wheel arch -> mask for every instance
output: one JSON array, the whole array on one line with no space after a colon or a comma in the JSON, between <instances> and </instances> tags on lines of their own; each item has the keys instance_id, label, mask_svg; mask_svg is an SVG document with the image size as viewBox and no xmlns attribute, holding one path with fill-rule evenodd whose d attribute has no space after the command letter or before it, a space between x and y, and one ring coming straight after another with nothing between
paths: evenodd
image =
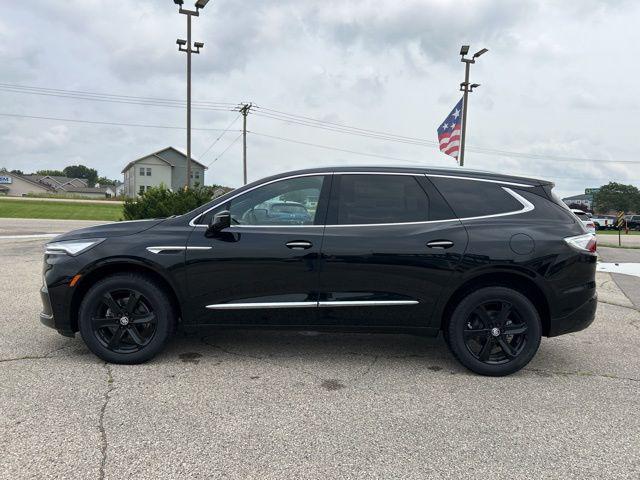
<instances>
[{"instance_id":1,"label":"wheel arch","mask_svg":"<svg viewBox=\"0 0 640 480\"><path fill-rule=\"evenodd\" d=\"M548 336L550 329L550 309L547 297L542 289L529 277L522 274L511 272L489 272L480 274L468 279L451 294L444 307L442 312L440 329L445 329L456 305L469 293L480 288L494 286L499 286L509 288L521 293L531 300L541 319L543 336Z\"/></svg>"},{"instance_id":2,"label":"wheel arch","mask_svg":"<svg viewBox=\"0 0 640 480\"><path fill-rule=\"evenodd\" d=\"M81 302L88 290L98 281L108 276L123 273L131 273L144 275L154 280L170 297L170 302L176 310L176 319L182 319L182 309L178 294L175 288L167 278L149 265L137 262L132 262L130 258L126 260L114 260L97 265L82 274L76 286L71 299L69 314L70 324L74 332L78 330L78 314Z\"/></svg>"}]
</instances>

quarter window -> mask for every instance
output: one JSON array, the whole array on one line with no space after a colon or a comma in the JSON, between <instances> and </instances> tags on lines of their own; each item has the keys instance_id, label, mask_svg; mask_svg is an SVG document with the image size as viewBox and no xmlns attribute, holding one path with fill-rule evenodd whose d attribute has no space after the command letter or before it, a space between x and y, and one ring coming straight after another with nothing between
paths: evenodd
<instances>
[{"instance_id":1,"label":"quarter window","mask_svg":"<svg viewBox=\"0 0 640 480\"><path fill-rule=\"evenodd\" d=\"M316 221L318 201L324 180L324 176L305 176L279 181L259 187L231 200L225 207L230 211L233 225L313 225Z\"/></svg>"},{"instance_id":2,"label":"quarter window","mask_svg":"<svg viewBox=\"0 0 640 480\"><path fill-rule=\"evenodd\" d=\"M427 195L413 176L405 175L359 175L341 175L339 193L339 199L337 217L337 223L342 225L357 224L372 224L418 222L428 220L429 202Z\"/></svg>"},{"instance_id":3,"label":"quarter window","mask_svg":"<svg viewBox=\"0 0 640 480\"><path fill-rule=\"evenodd\" d=\"M519 211L523 208L522 204L506 191L499 184L472 180L437 177L429 177L459 218L465 218L499 214Z\"/></svg>"}]
</instances>

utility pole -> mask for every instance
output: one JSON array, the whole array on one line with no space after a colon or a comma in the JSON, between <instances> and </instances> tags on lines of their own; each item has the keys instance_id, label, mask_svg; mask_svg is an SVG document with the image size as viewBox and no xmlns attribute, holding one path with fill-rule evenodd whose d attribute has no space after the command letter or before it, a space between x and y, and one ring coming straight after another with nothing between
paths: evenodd
<instances>
[{"instance_id":1,"label":"utility pole","mask_svg":"<svg viewBox=\"0 0 640 480\"><path fill-rule=\"evenodd\" d=\"M464 92L463 99L463 110L461 139L460 150L459 165L464 166L465 145L466 137L467 112L468 110L468 94L476 88L480 86L480 84L469 84L470 69L470 65L474 63L476 59L488 51L488 49L484 48L475 53L471 59L465 57L469 51L469 45L463 45L460 50L461 62L465 63L465 78L464 82L460 84L460 90Z\"/></svg>"},{"instance_id":2,"label":"utility pole","mask_svg":"<svg viewBox=\"0 0 640 480\"><path fill-rule=\"evenodd\" d=\"M247 117L253 105L252 103L244 103L238 111L243 115L243 173L244 185L248 184L247 175L247 143L246 139L247 129Z\"/></svg>"},{"instance_id":3,"label":"utility pole","mask_svg":"<svg viewBox=\"0 0 640 480\"><path fill-rule=\"evenodd\" d=\"M174 0L174 3L179 6L179 13L183 14L187 16L187 40L181 39L176 39L176 44L178 45L179 51L187 53L187 167L185 183L185 189L189 189L191 182L191 53L200 54L200 49L204 47L204 43L200 42L195 42L192 49L191 33L192 17L199 17L199 10L206 6L209 0L197 0L195 3L195 10L188 10L183 8L184 0Z\"/></svg>"}]
</instances>

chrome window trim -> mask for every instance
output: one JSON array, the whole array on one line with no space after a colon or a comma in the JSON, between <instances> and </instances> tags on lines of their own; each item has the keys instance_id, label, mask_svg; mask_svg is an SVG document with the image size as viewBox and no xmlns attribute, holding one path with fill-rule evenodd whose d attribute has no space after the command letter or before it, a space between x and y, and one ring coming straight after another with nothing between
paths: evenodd
<instances>
[{"instance_id":1,"label":"chrome window trim","mask_svg":"<svg viewBox=\"0 0 640 480\"><path fill-rule=\"evenodd\" d=\"M361 171L343 172L327 171L293 175L272 180L255 186L214 205L190 220L189 226L207 228L207 225L193 223L199 218L221 205L255 189L276 182L296 178L311 176L342 175L399 175L419 177L420 176L458 179L483 182L520 187L533 188L534 185L504 181L461 176L424 173L396 172L373 172ZM359 227L413 225L450 222L483 219L525 213L534 209L533 204L512 190L506 187L501 187L520 202L524 206L521 210L481 216L413 222L362 224L324 225L234 225L230 228L314 228Z\"/></svg>"},{"instance_id":2,"label":"chrome window trim","mask_svg":"<svg viewBox=\"0 0 640 480\"><path fill-rule=\"evenodd\" d=\"M533 204L523 197L509 188L506 187L502 187L505 191L515 198L518 202L522 204L523 208L519 210L514 211L488 215L472 217L468 217L460 218L460 221L465 221L481 219L493 218L505 216L515 215L525 213L534 210L535 208Z\"/></svg>"},{"instance_id":3,"label":"chrome window trim","mask_svg":"<svg viewBox=\"0 0 640 480\"><path fill-rule=\"evenodd\" d=\"M432 174L428 173L424 176L431 177L446 178L466 180L498 184L529 188L533 188L535 185L517 183L513 182L504 181L488 179L484 179L475 177L469 177L450 175Z\"/></svg>"},{"instance_id":4,"label":"chrome window trim","mask_svg":"<svg viewBox=\"0 0 640 480\"><path fill-rule=\"evenodd\" d=\"M263 186L289 179L306 177L311 176L321 176L332 175L332 172L317 172L315 173L311 173L301 174L283 177L266 182L260 184L238 193L223 201L219 202L195 217L191 219L188 225L194 227L202 227L207 228L207 225L199 224L195 224L194 221L205 215L210 211L225 203L230 201L238 197ZM276 227L274 226L266 226L269 227Z\"/></svg>"},{"instance_id":5,"label":"chrome window trim","mask_svg":"<svg viewBox=\"0 0 640 480\"><path fill-rule=\"evenodd\" d=\"M367 172L365 171L361 172L355 171L351 171L341 172L343 171L335 172L334 170L333 174L336 175L389 175L412 176L420 176L425 175L422 173L412 172Z\"/></svg>"},{"instance_id":6,"label":"chrome window trim","mask_svg":"<svg viewBox=\"0 0 640 480\"><path fill-rule=\"evenodd\" d=\"M326 225L320 225L310 224L308 225L233 225L227 229L223 230L226 232L234 232L234 229L267 228L277 229L282 228L324 228Z\"/></svg>"},{"instance_id":7,"label":"chrome window trim","mask_svg":"<svg viewBox=\"0 0 640 480\"><path fill-rule=\"evenodd\" d=\"M534 210L534 205L526 199L508 187L502 187L503 189L518 201L522 205L522 209L513 211L481 216L456 218L450 219L425 221L419 222L390 223L374 224L355 224L333 225L326 225L327 228L344 227L367 227L386 226L409 225L428 224L460 221L461 222L473 220L493 218L505 216L521 214Z\"/></svg>"}]
</instances>

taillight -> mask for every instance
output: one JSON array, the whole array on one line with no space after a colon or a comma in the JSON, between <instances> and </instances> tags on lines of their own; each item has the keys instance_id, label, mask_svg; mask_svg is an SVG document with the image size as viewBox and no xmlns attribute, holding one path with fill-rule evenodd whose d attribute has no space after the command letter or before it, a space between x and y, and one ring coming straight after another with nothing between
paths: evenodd
<instances>
[{"instance_id":1,"label":"taillight","mask_svg":"<svg viewBox=\"0 0 640 480\"><path fill-rule=\"evenodd\" d=\"M568 245L577 250L583 252L595 253L597 249L597 241L595 235L589 233L585 234L564 238L564 240Z\"/></svg>"}]
</instances>

